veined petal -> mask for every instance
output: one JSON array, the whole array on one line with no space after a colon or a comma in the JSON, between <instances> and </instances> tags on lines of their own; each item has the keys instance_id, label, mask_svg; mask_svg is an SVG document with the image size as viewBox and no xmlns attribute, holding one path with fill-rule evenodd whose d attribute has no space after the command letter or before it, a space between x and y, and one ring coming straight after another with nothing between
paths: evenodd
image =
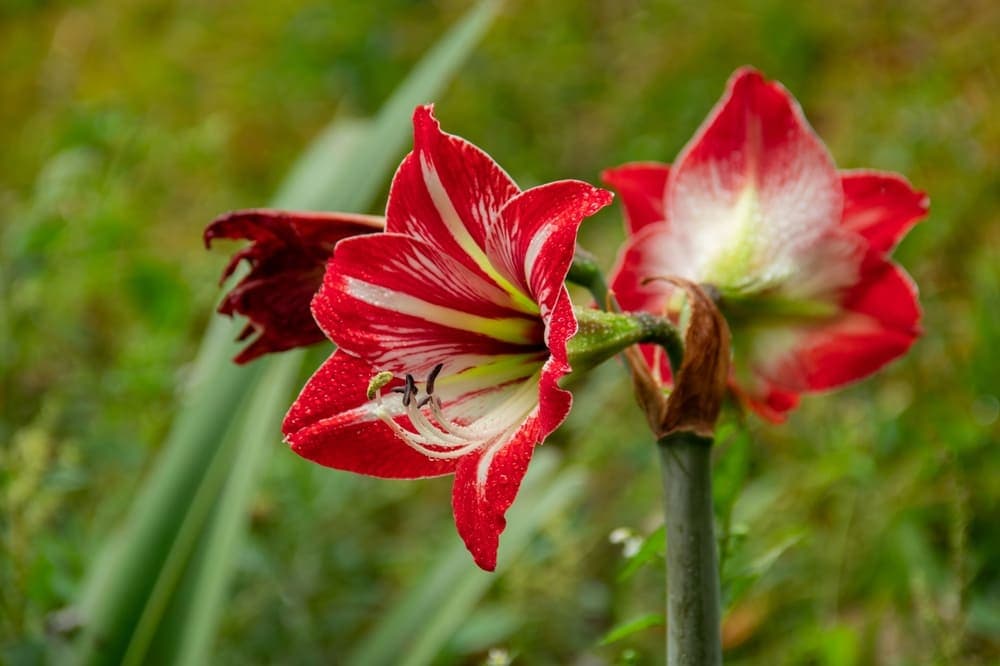
<instances>
[{"instance_id":1,"label":"veined petal","mask_svg":"<svg viewBox=\"0 0 1000 666\"><path fill-rule=\"evenodd\" d=\"M505 204L520 192L515 183L486 153L464 139L442 132L430 106L417 107L414 116L414 150L404 158L393 180L387 208L387 230L420 239L474 271L484 274L507 294L511 306L530 314L537 314L536 304L498 271L488 258L485 249L488 230L497 225L500 213Z\"/></svg>"},{"instance_id":2,"label":"veined petal","mask_svg":"<svg viewBox=\"0 0 1000 666\"><path fill-rule=\"evenodd\" d=\"M564 289L564 282L574 255L577 232L582 220L611 203L612 193L583 182L568 180L555 182L530 189L511 199L503 209L499 222L488 230L486 249L490 260L507 279L530 296L539 306L543 319L551 312L559 295Z\"/></svg>"},{"instance_id":3,"label":"veined petal","mask_svg":"<svg viewBox=\"0 0 1000 666\"><path fill-rule=\"evenodd\" d=\"M841 180L844 193L844 207L841 225L844 229L860 235L866 239L874 249L887 254L891 252L906 233L921 219L926 216L929 208L929 199L925 193L914 189L906 179L898 174L865 170L841 171Z\"/></svg>"},{"instance_id":4,"label":"veined petal","mask_svg":"<svg viewBox=\"0 0 1000 666\"><path fill-rule=\"evenodd\" d=\"M312 345L323 341L325 337L313 319L310 309L310 304L322 277L318 270L311 274L294 270L283 273L276 273L262 279L253 279L249 276L230 291L221 302L218 311L226 315L244 314L251 322L240 339L245 339L259 332L249 345L240 351L233 360L238 364L246 363L264 354Z\"/></svg>"},{"instance_id":5,"label":"veined petal","mask_svg":"<svg viewBox=\"0 0 1000 666\"><path fill-rule=\"evenodd\" d=\"M384 478L421 478L447 474L455 470L456 460L428 458L407 445L372 410L366 395L370 379L378 372L365 361L338 350L314 373L285 417L282 429L293 450L301 456L328 467Z\"/></svg>"},{"instance_id":6,"label":"veined petal","mask_svg":"<svg viewBox=\"0 0 1000 666\"><path fill-rule=\"evenodd\" d=\"M479 566L489 572L495 568L499 537L506 525L504 515L515 499L535 446L564 421L572 403L572 395L555 384L565 370L551 359L543 370L539 384L539 404L521 423L512 428L503 436L472 455L462 459L457 468L453 492L453 508L457 530Z\"/></svg>"},{"instance_id":7,"label":"veined petal","mask_svg":"<svg viewBox=\"0 0 1000 666\"><path fill-rule=\"evenodd\" d=\"M207 248L215 239L223 238L256 242L274 242L312 247L326 245L331 248L341 239L361 234L384 231L386 221L381 217L358 214L278 210L274 209L245 209L230 212L218 217L206 227L203 237Z\"/></svg>"},{"instance_id":8,"label":"veined petal","mask_svg":"<svg viewBox=\"0 0 1000 666\"><path fill-rule=\"evenodd\" d=\"M667 221L664 208L665 196L670 173L670 165L656 162L636 162L605 170L602 174L602 182L612 186L620 194L625 211L626 230L632 236L648 224Z\"/></svg>"},{"instance_id":9,"label":"veined petal","mask_svg":"<svg viewBox=\"0 0 1000 666\"><path fill-rule=\"evenodd\" d=\"M722 289L762 289L782 282L794 268L799 251L808 247L840 221L843 194L833 162L822 143L809 126L796 100L778 83L765 81L760 73L747 67L733 74L726 93L676 161L668 183L665 210L671 226L699 263L696 280L712 283Z\"/></svg>"},{"instance_id":10,"label":"veined petal","mask_svg":"<svg viewBox=\"0 0 1000 666\"><path fill-rule=\"evenodd\" d=\"M365 358L382 370L414 373L444 363L449 374L509 354L537 353L544 350L544 322L491 300L500 293L492 283L420 240L386 232L376 238L347 240L340 244L313 303L314 316L327 335L342 348Z\"/></svg>"}]
</instances>

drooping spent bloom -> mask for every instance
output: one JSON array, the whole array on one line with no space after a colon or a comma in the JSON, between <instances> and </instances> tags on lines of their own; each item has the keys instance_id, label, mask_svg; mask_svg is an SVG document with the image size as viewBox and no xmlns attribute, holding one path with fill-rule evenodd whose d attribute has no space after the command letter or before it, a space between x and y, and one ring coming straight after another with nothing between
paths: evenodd
<instances>
[{"instance_id":1,"label":"drooping spent bloom","mask_svg":"<svg viewBox=\"0 0 1000 666\"><path fill-rule=\"evenodd\" d=\"M309 381L287 415L282 429L295 452L325 466L381 477L418 478L454 473L453 509L458 531L480 568L493 570L505 512L513 501L535 447L566 418L572 396L556 384L569 370L566 342L578 328L563 281L571 264L579 222L611 202L611 193L577 181L560 181L522 191L486 153L463 139L443 133L429 105L414 112L414 147L396 172L389 193L385 233L340 241L312 306L316 321L338 348Z\"/></svg>"},{"instance_id":2,"label":"drooping spent bloom","mask_svg":"<svg viewBox=\"0 0 1000 666\"><path fill-rule=\"evenodd\" d=\"M801 393L832 388L863 378L906 352L919 333L920 311L914 282L887 256L903 236L928 210L928 199L897 174L868 171L838 171L825 146L809 126L797 102L779 83L766 81L758 71L744 67L731 77L727 91L673 165L634 162L605 172L604 179L623 196L629 238L613 275L613 289L623 309L673 315L677 302L676 288L663 277L677 276L712 288L731 327L734 359L730 386L741 400L765 418L781 422L797 404ZM659 350L644 349L650 368L668 385L669 367Z\"/></svg>"},{"instance_id":3,"label":"drooping spent bloom","mask_svg":"<svg viewBox=\"0 0 1000 666\"><path fill-rule=\"evenodd\" d=\"M203 233L206 248L217 238L248 240L251 244L233 255L223 272L221 282L229 278L243 259L250 265L250 271L225 295L217 311L230 317L237 313L249 319L238 340L254 339L233 359L238 363L246 363L262 355L320 342L326 338L313 319L309 304L322 282L323 271L336 243L345 238L382 231L385 221L380 217L338 213L298 212L261 209L232 211L214 220Z\"/></svg>"}]
</instances>

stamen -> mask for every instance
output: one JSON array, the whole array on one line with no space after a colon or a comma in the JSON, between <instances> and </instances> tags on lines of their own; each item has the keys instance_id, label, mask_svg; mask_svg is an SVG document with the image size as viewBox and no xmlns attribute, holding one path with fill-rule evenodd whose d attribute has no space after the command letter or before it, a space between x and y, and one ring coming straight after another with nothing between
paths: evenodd
<instances>
[{"instance_id":1,"label":"stamen","mask_svg":"<svg viewBox=\"0 0 1000 666\"><path fill-rule=\"evenodd\" d=\"M411 374L405 374L405 388L402 400L402 404L407 407L409 406L412 398L417 393L415 382Z\"/></svg>"},{"instance_id":2,"label":"stamen","mask_svg":"<svg viewBox=\"0 0 1000 666\"><path fill-rule=\"evenodd\" d=\"M387 390L392 394L401 394L401 400L393 406L383 402L383 389L395 376L389 372L380 372L369 384L369 398L375 401L374 415L388 425L394 433L410 448L430 458L437 459L454 459L483 448L491 446L510 430L510 426L489 417L479 419L471 426L461 425L445 415L440 397L433 394L436 381L445 365L441 363L434 366L424 383L426 395L421 398L417 382L412 374L404 374L404 384ZM395 419L405 414L408 418L410 427L405 427ZM423 411L429 405L429 414Z\"/></svg>"},{"instance_id":3,"label":"stamen","mask_svg":"<svg viewBox=\"0 0 1000 666\"><path fill-rule=\"evenodd\" d=\"M426 382L426 392L429 397L434 391L435 380L443 368L444 363L438 363L431 371Z\"/></svg>"}]
</instances>

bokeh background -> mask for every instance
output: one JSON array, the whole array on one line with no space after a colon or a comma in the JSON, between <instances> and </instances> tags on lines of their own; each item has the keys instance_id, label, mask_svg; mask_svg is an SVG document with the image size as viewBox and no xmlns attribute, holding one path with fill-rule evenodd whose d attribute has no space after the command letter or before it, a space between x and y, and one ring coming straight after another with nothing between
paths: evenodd
<instances>
[{"instance_id":1,"label":"bokeh background","mask_svg":"<svg viewBox=\"0 0 1000 666\"><path fill-rule=\"evenodd\" d=\"M999 5L989 0L799 2L771 0L733 2L511 1L436 105L443 126L487 149L524 187L567 176L597 182L602 168L637 159L671 160L715 102L733 68L752 63L793 91L840 166L898 170L932 197L931 216L910 233L895 254L921 286L925 334L907 357L858 387L807 399L786 426L772 427L728 410L718 449L716 500L724 553L727 664L991 664L1000 661L1000 236ZM219 292L217 279L230 247L204 252L200 233L220 211L266 204L293 160L332 117L372 115L415 62L470 5L459 0L343 2L309 0L222 2L4 0L0 7L0 524L0 662L42 664L54 645L73 639L61 613L75 601L88 570L151 471ZM213 663L338 664L456 543L446 480L381 482L314 467L285 450L277 431L250 508L249 534L233 563L236 571L213 651ZM600 645L611 629L661 609L662 565L655 547L629 559L608 534L625 526L637 543L662 523L655 453L620 369L612 364L576 386L578 409L547 445L581 473L584 490L545 523L438 651L435 664L476 664L507 657L524 664L658 663L664 628L653 626ZM622 235L617 207L587 221L580 241L610 266Z\"/></svg>"}]
</instances>

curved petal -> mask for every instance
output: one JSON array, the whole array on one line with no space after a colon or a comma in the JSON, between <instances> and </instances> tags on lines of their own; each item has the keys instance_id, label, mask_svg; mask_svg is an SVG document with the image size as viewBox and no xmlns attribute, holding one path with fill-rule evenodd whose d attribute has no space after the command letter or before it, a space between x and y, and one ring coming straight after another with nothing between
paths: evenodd
<instances>
[{"instance_id":1,"label":"curved petal","mask_svg":"<svg viewBox=\"0 0 1000 666\"><path fill-rule=\"evenodd\" d=\"M300 456L329 467L383 478L420 478L444 475L453 472L457 461L431 459L412 449L396 436L388 426L373 414L366 395L369 382L376 372L369 364L338 349L312 376L286 415L282 429L291 448Z\"/></svg>"},{"instance_id":2,"label":"curved petal","mask_svg":"<svg viewBox=\"0 0 1000 666\"><path fill-rule=\"evenodd\" d=\"M502 211L500 223L489 231L486 249L491 260L501 273L525 292L537 303L543 320L548 318L554 309L556 301L565 290L564 283L574 255L578 229L583 220L609 204L613 198L610 192L579 181L569 180L554 182L527 190L509 201Z\"/></svg>"},{"instance_id":3,"label":"curved petal","mask_svg":"<svg viewBox=\"0 0 1000 666\"><path fill-rule=\"evenodd\" d=\"M498 223L500 212L506 203L520 192L508 175L484 152L464 139L442 132L430 106L421 106L414 111L414 150L406 156L393 178L387 209L387 230L419 239L468 267L486 274L506 291L522 310L530 314L538 313L534 303L499 273L484 252L488 231Z\"/></svg>"},{"instance_id":4,"label":"curved petal","mask_svg":"<svg viewBox=\"0 0 1000 666\"><path fill-rule=\"evenodd\" d=\"M682 243L700 263L695 279L726 287L741 287L748 283L757 288L782 281L800 253L840 221L842 206L842 189L832 159L807 122L797 102L779 83L766 81L758 71L746 68L737 71L730 80L727 91L675 163L667 188L665 208L670 227L682 237Z\"/></svg>"},{"instance_id":5,"label":"curved petal","mask_svg":"<svg viewBox=\"0 0 1000 666\"><path fill-rule=\"evenodd\" d=\"M246 260L251 270L223 299L218 309L220 313L231 316L238 314L246 316L251 322L240 339L245 339L256 333L260 334L234 358L235 363L246 363L264 354L313 344L323 340L323 334L313 320L309 303L322 282L323 268L336 243L345 238L382 231L384 219L362 215L315 213L259 209L232 211L218 218L205 229L204 238L207 247L217 238L250 240L251 244L234 254L222 274L222 282L232 275L241 261Z\"/></svg>"},{"instance_id":6,"label":"curved petal","mask_svg":"<svg viewBox=\"0 0 1000 666\"><path fill-rule=\"evenodd\" d=\"M882 258L873 250L864 262L859 282L843 294L840 315L827 323L782 332L786 341L785 345L763 345L778 350L769 358L756 353L753 362L759 373L779 388L791 391L816 391L837 387L864 378L905 353L919 334L920 311L916 288L909 276L897 265Z\"/></svg>"},{"instance_id":7,"label":"curved petal","mask_svg":"<svg viewBox=\"0 0 1000 666\"><path fill-rule=\"evenodd\" d=\"M535 446L539 444L564 421L572 405L572 395L557 385L558 380L569 367L553 357L543 368L539 384L539 403L536 409L506 437L463 459L458 463L453 491L453 508L457 530L479 566L489 572L495 568L499 536L507 525L504 515L515 499Z\"/></svg>"},{"instance_id":8,"label":"curved petal","mask_svg":"<svg viewBox=\"0 0 1000 666\"><path fill-rule=\"evenodd\" d=\"M331 260L324 281L312 304L317 323L338 346L366 359L381 370L416 373L426 372L439 363L445 363L446 375L490 361L492 357L537 352L544 349L544 322L510 308L510 302L495 285L422 241L395 233L384 233L375 238L348 239L338 245L336 256ZM503 305L493 299L508 301Z\"/></svg>"},{"instance_id":9,"label":"curved petal","mask_svg":"<svg viewBox=\"0 0 1000 666\"><path fill-rule=\"evenodd\" d=\"M625 211L625 219L627 232L630 236L649 224L666 221L664 202L670 171L670 165L656 162L635 162L604 170L601 175L602 182L612 186L620 194Z\"/></svg>"},{"instance_id":10,"label":"curved petal","mask_svg":"<svg viewBox=\"0 0 1000 666\"><path fill-rule=\"evenodd\" d=\"M527 469L534 447L540 440L537 417L531 416L509 439L481 452L467 456L460 461L455 471L452 502L457 531L479 567L487 571L495 570L500 535L506 526L505 513L514 500Z\"/></svg>"},{"instance_id":11,"label":"curved petal","mask_svg":"<svg viewBox=\"0 0 1000 666\"><path fill-rule=\"evenodd\" d=\"M730 379L730 388L740 402L764 419L776 424L784 423L788 417L788 413L800 403L800 395L796 392L786 391L758 378L752 391L745 390L734 380Z\"/></svg>"},{"instance_id":12,"label":"curved petal","mask_svg":"<svg viewBox=\"0 0 1000 666\"><path fill-rule=\"evenodd\" d=\"M659 278L672 276L692 280L696 279L696 266L681 237L665 224L651 224L643 228L635 235L627 239L620 252L611 276L611 287L622 309L626 311L643 311L661 313L674 287Z\"/></svg>"},{"instance_id":13,"label":"curved petal","mask_svg":"<svg viewBox=\"0 0 1000 666\"><path fill-rule=\"evenodd\" d=\"M310 257L321 256L323 262L339 240L353 236L378 232L384 230L385 220L381 217L357 214L291 211L268 209L246 209L229 212L218 217L209 224L203 233L203 239L207 249L213 241L220 238L251 241L253 245L235 255L223 274L223 280L230 276L242 258L255 265L268 258L275 248L295 249Z\"/></svg>"},{"instance_id":14,"label":"curved petal","mask_svg":"<svg viewBox=\"0 0 1000 666\"><path fill-rule=\"evenodd\" d=\"M258 336L233 359L237 364L246 363L264 354L312 345L323 341L325 336L315 322L310 310L310 303L321 281L320 271L307 272L292 270L279 274L273 274L263 279L254 279L250 276L242 281L225 296L218 309L220 313L231 316L238 313L247 317L251 321L240 340L259 332Z\"/></svg>"},{"instance_id":15,"label":"curved petal","mask_svg":"<svg viewBox=\"0 0 1000 666\"><path fill-rule=\"evenodd\" d=\"M841 171L841 181L844 193L844 207L841 227L864 237L874 249L887 254L891 252L906 233L921 219L926 216L929 208L929 199L925 193L914 189L904 177L898 174L865 170Z\"/></svg>"}]
</instances>

